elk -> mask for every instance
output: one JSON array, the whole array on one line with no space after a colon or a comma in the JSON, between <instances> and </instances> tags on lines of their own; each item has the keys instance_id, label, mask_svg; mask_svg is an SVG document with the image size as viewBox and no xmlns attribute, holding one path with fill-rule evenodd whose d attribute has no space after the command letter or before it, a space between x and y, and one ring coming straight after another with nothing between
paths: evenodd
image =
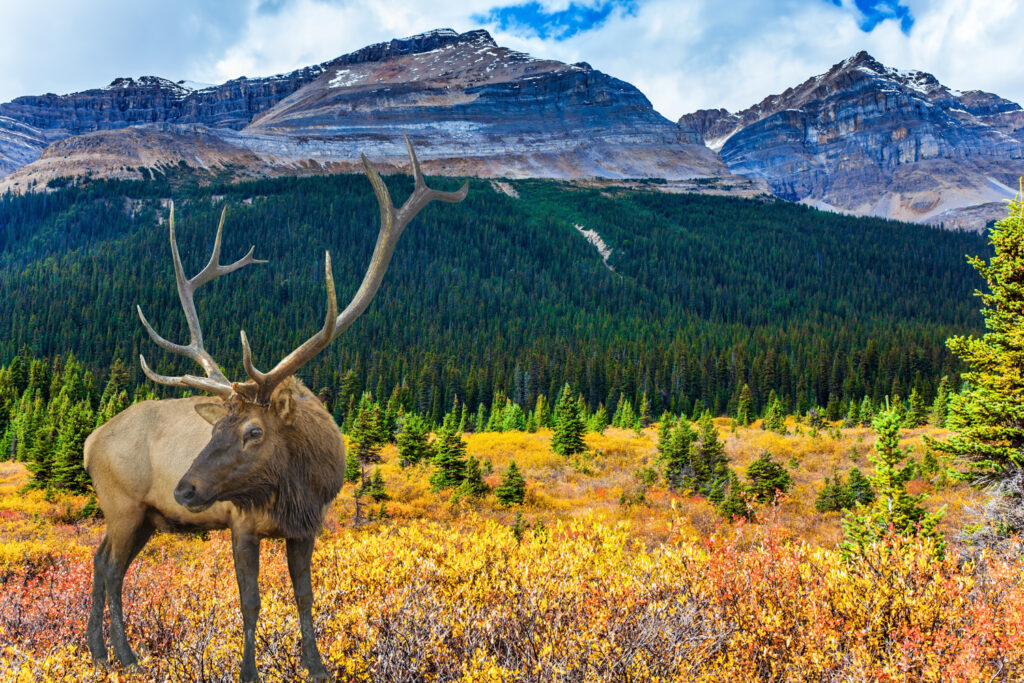
<instances>
[{"instance_id":1,"label":"elk","mask_svg":"<svg viewBox=\"0 0 1024 683\"><path fill-rule=\"evenodd\" d=\"M246 382L230 382L205 348L193 296L196 288L256 261L253 249L231 265L220 264L221 239L226 208L221 215L210 261L195 278L186 278L176 245L173 203L169 216L170 243L177 288L190 333L190 344L181 346L160 337L137 306L139 318L150 338L163 350L191 358L203 368L205 376L156 374L140 354L141 370L154 382L206 392L214 395L140 402L128 408L91 434L84 445L85 464L107 523L106 533L94 557L94 574L87 640L94 661L108 660L102 627L105 603L109 610L111 643L117 660L127 667L138 661L125 636L121 585L131 563L156 530L178 532L229 528L243 620L244 645L241 672L243 681L259 680L255 660L255 632L260 606L258 583L260 541L264 538L285 538L288 566L300 619L302 662L314 680L328 679L314 636L310 567L314 542L327 509L344 483L345 444L331 415L294 374L354 322L369 305L381 283L398 240L408 223L432 200L457 203L467 196L468 184L453 193L427 188L411 143L406 139L415 184L413 193L399 209L394 208L387 187L364 154L361 161L379 202L380 230L368 269L352 301L339 315L329 252L324 256L327 311L323 327L266 373L255 369L246 333L240 332Z\"/></svg>"}]
</instances>

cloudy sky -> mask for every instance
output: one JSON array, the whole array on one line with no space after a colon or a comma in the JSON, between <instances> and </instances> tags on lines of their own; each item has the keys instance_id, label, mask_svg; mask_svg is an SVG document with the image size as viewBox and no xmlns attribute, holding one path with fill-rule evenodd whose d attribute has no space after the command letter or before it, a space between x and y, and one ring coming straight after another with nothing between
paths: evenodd
<instances>
[{"instance_id":1,"label":"cloudy sky","mask_svg":"<svg viewBox=\"0 0 1024 683\"><path fill-rule=\"evenodd\" d=\"M742 109L820 72L862 49L891 67L927 70L954 89L984 89L1024 103L1024 0L462 0L456 3L415 0L61 0L0 0L0 103L24 94L63 93L105 85L118 76L148 74L215 84L235 77L268 75L327 60L369 44L446 26L461 31L485 27L499 44L565 62L583 61L639 87L660 112L671 119L700 108Z\"/></svg>"}]
</instances>

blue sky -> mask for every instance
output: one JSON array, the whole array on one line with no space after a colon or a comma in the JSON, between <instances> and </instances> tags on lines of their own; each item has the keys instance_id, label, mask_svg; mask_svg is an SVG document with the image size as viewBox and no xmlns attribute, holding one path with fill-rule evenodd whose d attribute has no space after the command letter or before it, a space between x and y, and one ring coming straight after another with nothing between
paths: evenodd
<instances>
[{"instance_id":1,"label":"blue sky","mask_svg":"<svg viewBox=\"0 0 1024 683\"><path fill-rule=\"evenodd\" d=\"M672 119L699 108L723 107L736 111L799 83L862 49L892 67L930 71L952 88L989 90L1019 102L1024 101L1024 40L1024 0L644 0L462 0L458 3L415 0L106 0L3 0L0 43L0 102L25 94L62 93L105 85L118 76L148 74L213 83L241 76L263 76L321 62L372 43L443 27L464 31L481 27L490 31L498 43L539 57L571 62L585 61L607 73L637 85L661 113Z\"/></svg>"}]
</instances>

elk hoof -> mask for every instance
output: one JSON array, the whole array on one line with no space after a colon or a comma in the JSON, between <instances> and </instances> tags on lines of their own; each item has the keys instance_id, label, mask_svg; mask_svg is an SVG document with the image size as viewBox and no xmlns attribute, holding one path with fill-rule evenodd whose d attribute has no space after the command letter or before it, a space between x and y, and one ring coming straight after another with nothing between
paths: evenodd
<instances>
[{"instance_id":1,"label":"elk hoof","mask_svg":"<svg viewBox=\"0 0 1024 683\"><path fill-rule=\"evenodd\" d=\"M108 661L108 653L105 645L101 638L90 638L88 645L93 662L99 664L106 664Z\"/></svg>"},{"instance_id":2,"label":"elk hoof","mask_svg":"<svg viewBox=\"0 0 1024 683\"><path fill-rule=\"evenodd\" d=\"M323 665L319 663L319 665L308 667L310 678L310 680L319 683L325 682L331 680L329 673Z\"/></svg>"}]
</instances>

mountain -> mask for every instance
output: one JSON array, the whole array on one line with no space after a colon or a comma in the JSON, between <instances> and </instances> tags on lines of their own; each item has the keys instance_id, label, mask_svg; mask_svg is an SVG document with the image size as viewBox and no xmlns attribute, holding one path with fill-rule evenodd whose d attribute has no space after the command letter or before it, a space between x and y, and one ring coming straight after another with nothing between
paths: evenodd
<instances>
[{"instance_id":1,"label":"mountain","mask_svg":"<svg viewBox=\"0 0 1024 683\"><path fill-rule=\"evenodd\" d=\"M191 166L244 168L249 174L318 172L351 169L363 151L377 161L404 163L403 131L409 133L426 168L436 173L508 177L729 178L728 170L700 138L659 115L636 87L582 64L537 59L497 45L485 30L462 33L445 29L370 46L328 62L277 77L239 80L199 90L159 78L119 79L106 88L68 95L21 98L0 106L0 170L14 171L0 185L19 189L60 176L142 177L138 166L158 166L157 150L182 146L189 152L168 156L165 166L180 162ZM763 184L744 181L754 191L763 190Z\"/></svg>"},{"instance_id":2,"label":"mountain","mask_svg":"<svg viewBox=\"0 0 1024 683\"><path fill-rule=\"evenodd\" d=\"M700 136L735 174L764 179L777 197L859 215L871 215L920 222L939 222L966 227L982 227L986 220L1005 215L1005 199L1013 196L1024 168L1024 111L1015 103L982 91L959 92L942 85L932 75L919 71L902 71L886 67L863 51L797 86L768 97L745 111L704 110L683 116L678 122L686 131Z\"/></svg>"}]
</instances>

